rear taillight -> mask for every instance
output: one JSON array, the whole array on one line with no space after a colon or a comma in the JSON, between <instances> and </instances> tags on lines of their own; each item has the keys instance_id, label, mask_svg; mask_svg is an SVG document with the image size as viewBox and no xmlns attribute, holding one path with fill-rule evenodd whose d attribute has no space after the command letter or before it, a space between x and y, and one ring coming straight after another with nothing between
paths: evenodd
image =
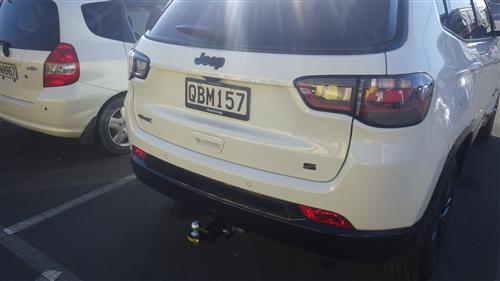
<instances>
[{"instance_id":1,"label":"rear taillight","mask_svg":"<svg viewBox=\"0 0 500 281\"><path fill-rule=\"evenodd\" d=\"M57 87L69 85L77 82L80 76L80 69L79 60L76 52L72 45L61 43L52 51L46 60L44 66L44 87Z\"/></svg>"},{"instance_id":2,"label":"rear taillight","mask_svg":"<svg viewBox=\"0 0 500 281\"><path fill-rule=\"evenodd\" d=\"M433 81L427 74L420 73L398 76L357 77L347 78L325 77L297 79L295 85L307 105L313 109L324 111L348 114L353 116L358 120L368 125L386 128L405 127L420 123L425 117L428 111L432 97L433 89Z\"/></svg>"},{"instance_id":3,"label":"rear taillight","mask_svg":"<svg viewBox=\"0 0 500 281\"><path fill-rule=\"evenodd\" d=\"M129 51L128 58L128 64L129 80L135 78L144 79L142 80L146 79L149 72L150 66L150 62L149 58L145 55L134 49L133 49Z\"/></svg>"},{"instance_id":4,"label":"rear taillight","mask_svg":"<svg viewBox=\"0 0 500 281\"><path fill-rule=\"evenodd\" d=\"M299 207L304 216L309 220L329 225L334 226L338 228L349 229L355 229L350 222L342 216L338 214L332 212L319 209L305 206L299 204Z\"/></svg>"},{"instance_id":5,"label":"rear taillight","mask_svg":"<svg viewBox=\"0 0 500 281\"><path fill-rule=\"evenodd\" d=\"M305 78L295 82L295 84L305 102L312 108L317 110L341 113L350 113L353 111L353 107L356 90L357 80L349 78Z\"/></svg>"},{"instance_id":6,"label":"rear taillight","mask_svg":"<svg viewBox=\"0 0 500 281\"><path fill-rule=\"evenodd\" d=\"M429 108L432 97L433 89L433 81L428 75L422 74L416 74L407 76L382 78L362 79L360 83L360 90L359 95L360 105L358 110L357 117L360 121L366 124L379 127L401 127L414 125L420 123L425 117Z\"/></svg>"}]
</instances>

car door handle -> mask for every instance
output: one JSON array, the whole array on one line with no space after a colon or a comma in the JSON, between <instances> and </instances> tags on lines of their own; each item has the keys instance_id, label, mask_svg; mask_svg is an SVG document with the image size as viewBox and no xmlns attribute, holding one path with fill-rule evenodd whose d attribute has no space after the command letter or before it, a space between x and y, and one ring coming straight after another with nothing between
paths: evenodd
<instances>
[{"instance_id":1,"label":"car door handle","mask_svg":"<svg viewBox=\"0 0 500 281\"><path fill-rule=\"evenodd\" d=\"M224 140L221 138L209 135L204 133L198 132L193 132L193 136L196 141L197 144L204 147L219 153L222 151L224 144Z\"/></svg>"},{"instance_id":2,"label":"car door handle","mask_svg":"<svg viewBox=\"0 0 500 281\"><path fill-rule=\"evenodd\" d=\"M475 62L473 63L469 66L469 70L474 73L477 72L478 72L482 71L483 67L483 63L481 62Z\"/></svg>"}]
</instances>

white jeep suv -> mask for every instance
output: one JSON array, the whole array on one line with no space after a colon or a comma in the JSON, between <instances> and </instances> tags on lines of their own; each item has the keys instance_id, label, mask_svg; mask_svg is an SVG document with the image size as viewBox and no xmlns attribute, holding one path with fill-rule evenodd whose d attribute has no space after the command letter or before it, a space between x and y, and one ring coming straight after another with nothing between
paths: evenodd
<instances>
[{"instance_id":1,"label":"white jeep suv","mask_svg":"<svg viewBox=\"0 0 500 281\"><path fill-rule=\"evenodd\" d=\"M128 83L127 76L127 52L144 32L153 25L161 13L164 6L160 1L84 1L42 0L40 1L0 1L0 118L23 127L44 133L61 137L78 138L87 143L91 143L96 139L100 140L104 147L114 153L128 152L128 138L122 108Z\"/></svg>"},{"instance_id":2,"label":"white jeep suv","mask_svg":"<svg viewBox=\"0 0 500 281\"><path fill-rule=\"evenodd\" d=\"M139 178L167 195L195 206L207 205L208 209L238 226L243 225L302 246L309 244L320 250L355 259L389 261L387 267L401 278L413 280L428 278L436 265L444 237L455 184L470 147L476 139L487 140L492 129L499 95L500 43L484 0L448 1L403 1L385 0L319 1L196 1L172 0L156 24L137 44L129 56L130 83L125 108L134 169Z\"/></svg>"}]
</instances>

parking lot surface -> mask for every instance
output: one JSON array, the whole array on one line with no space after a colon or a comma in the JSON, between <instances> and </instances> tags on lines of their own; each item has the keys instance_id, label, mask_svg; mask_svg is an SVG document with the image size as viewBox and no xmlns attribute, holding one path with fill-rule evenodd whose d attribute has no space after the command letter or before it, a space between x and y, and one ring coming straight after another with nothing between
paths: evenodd
<instances>
[{"instance_id":1,"label":"parking lot surface","mask_svg":"<svg viewBox=\"0 0 500 281\"><path fill-rule=\"evenodd\" d=\"M0 121L0 260L0 280L266 280L384 280L391 279L379 265L335 260L249 233L235 236L232 240L219 239L216 245L207 243L194 247L185 238L191 218L181 206L166 198L134 179L127 156L111 156L97 146L85 146L76 141L52 137L28 131ZM495 137L487 143L474 145L458 187L449 231L443 255L434 278L438 280L500 280L500 124L496 122Z\"/></svg>"}]
</instances>

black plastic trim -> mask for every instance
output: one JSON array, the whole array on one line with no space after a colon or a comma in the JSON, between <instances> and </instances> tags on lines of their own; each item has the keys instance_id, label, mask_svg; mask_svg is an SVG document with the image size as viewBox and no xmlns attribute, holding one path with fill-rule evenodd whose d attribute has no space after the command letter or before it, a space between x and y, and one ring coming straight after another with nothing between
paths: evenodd
<instances>
[{"instance_id":1,"label":"black plastic trim","mask_svg":"<svg viewBox=\"0 0 500 281\"><path fill-rule=\"evenodd\" d=\"M346 230L325 225L307 220L302 215L296 204L249 192L202 176L175 166L147 154L145 161L131 153L131 162L137 178L161 193L188 207L193 213L221 218L228 223L242 228L247 231L297 247L338 258L366 261L386 261L402 250L408 243L418 227L419 223L409 228L377 231L368 231ZM236 200L234 193L244 197L250 198L251 204ZM189 182L198 182L203 185L193 186ZM266 210L258 206L268 206Z\"/></svg>"},{"instance_id":2,"label":"black plastic trim","mask_svg":"<svg viewBox=\"0 0 500 281\"><path fill-rule=\"evenodd\" d=\"M132 153L131 158L133 166L136 170L141 168L141 172L137 173L139 178L156 178L156 180L165 181L190 191L232 207L275 220L313 231L348 237L373 237L396 236L409 232L409 228L375 231L347 230L325 225L307 220L301 213L296 203L289 202L244 190L197 174L173 165L148 154L145 160L140 159ZM192 183L199 184L193 187Z\"/></svg>"},{"instance_id":3,"label":"black plastic trim","mask_svg":"<svg viewBox=\"0 0 500 281\"><path fill-rule=\"evenodd\" d=\"M87 145L94 144L96 139L96 131L97 117L93 117L92 119L85 128L83 133L82 134L79 138L79 141L84 144Z\"/></svg>"}]
</instances>

